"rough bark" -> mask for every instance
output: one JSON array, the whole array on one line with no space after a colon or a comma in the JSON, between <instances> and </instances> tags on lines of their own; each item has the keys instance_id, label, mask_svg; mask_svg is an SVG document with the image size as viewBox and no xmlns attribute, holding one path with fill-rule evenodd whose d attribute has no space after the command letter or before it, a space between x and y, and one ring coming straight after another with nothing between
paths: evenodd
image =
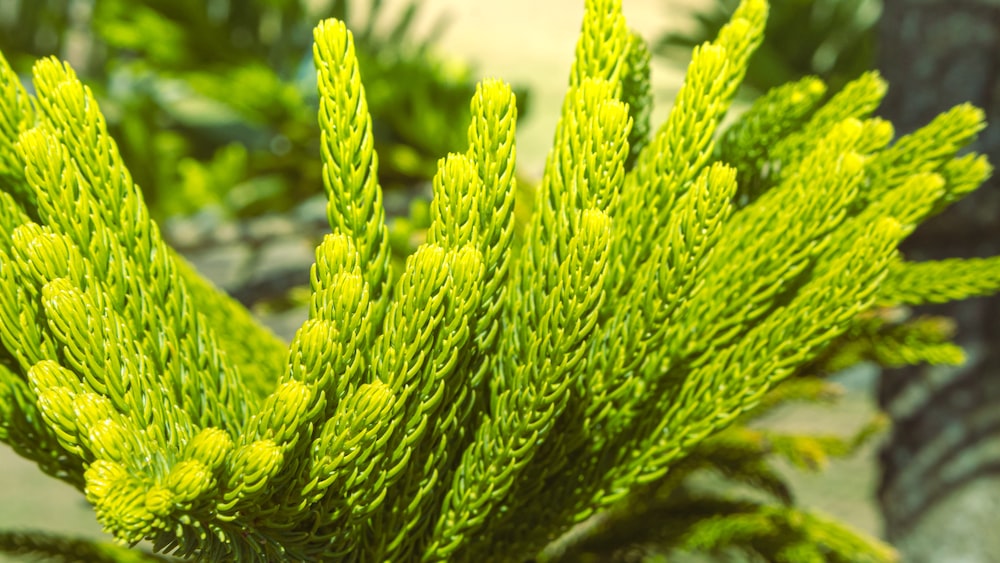
<instances>
[{"instance_id":1,"label":"rough bark","mask_svg":"<svg viewBox=\"0 0 1000 563\"><path fill-rule=\"evenodd\" d=\"M887 538L898 546L905 562L993 562L1000 551L1000 536L995 532L1000 513L1000 298L967 300L925 311L958 319L958 339L968 352L968 363L959 369L919 368L884 373L878 399L894 418L894 429L880 456L883 471L879 493ZM988 154L994 165L1000 164L1000 0L886 0L880 27L879 67L891 86L882 114L895 123L900 134L912 131L951 106L968 101L986 110L990 125L973 149ZM1000 254L1000 182L995 178L970 197L920 228L903 248L909 259L917 260Z\"/></svg>"}]
</instances>

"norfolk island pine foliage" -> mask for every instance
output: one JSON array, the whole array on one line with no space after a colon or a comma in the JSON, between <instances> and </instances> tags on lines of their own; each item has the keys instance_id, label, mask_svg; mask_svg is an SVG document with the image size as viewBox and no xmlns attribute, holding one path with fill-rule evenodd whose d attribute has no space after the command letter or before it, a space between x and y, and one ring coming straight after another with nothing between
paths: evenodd
<instances>
[{"instance_id":1,"label":"norfolk island pine foliage","mask_svg":"<svg viewBox=\"0 0 1000 563\"><path fill-rule=\"evenodd\" d=\"M207 560L520 561L539 552L574 525L669 477L701 446L768 400L770 391L816 370L866 358L912 362L961 362L945 331L914 322L892 325L885 309L989 293L1000 287L1000 260L992 259L908 263L896 247L917 225L981 184L991 167L980 154L956 155L982 127L981 111L960 105L913 134L893 140L892 125L871 116L886 88L876 74L865 74L831 97L818 79L807 78L770 91L729 127L719 126L765 27L767 2L745 0L715 40L697 48L667 122L651 133L647 48L627 27L617 0L588 0L560 120L524 240L514 238L516 106L510 88L498 79L480 82L472 101L467 151L439 161L427 239L396 272L392 269L371 126L350 32L337 20L322 21L315 31L324 181L331 232L316 249L309 317L287 347L198 275L164 243L114 145L93 95L64 63L46 58L34 66L32 96L4 61L0 70L0 438L44 471L81 489L107 531L124 545L149 540L157 552ZM888 560L892 554L825 520L800 518L799 536L776 537L746 529L747 520L711 521L680 540L695 546L740 540L784 560ZM9 532L0 542L7 549L133 559L160 557L98 544Z\"/></svg>"}]
</instances>

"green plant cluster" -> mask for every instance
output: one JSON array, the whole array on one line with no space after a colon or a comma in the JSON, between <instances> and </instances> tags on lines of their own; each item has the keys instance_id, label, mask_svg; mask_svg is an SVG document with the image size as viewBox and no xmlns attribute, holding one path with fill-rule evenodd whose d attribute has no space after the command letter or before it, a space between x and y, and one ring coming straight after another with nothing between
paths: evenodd
<instances>
[{"instance_id":1,"label":"green plant cluster","mask_svg":"<svg viewBox=\"0 0 1000 563\"><path fill-rule=\"evenodd\" d=\"M764 0L744 0L714 41L697 47L670 117L650 136L648 50L627 28L618 0L588 0L559 124L524 239L514 244L516 96L503 81L483 81L472 96L466 148L438 163L427 238L398 270L392 268L372 119L352 35L341 21L325 20L315 30L322 174L331 232L316 249L309 317L287 348L195 273L163 242L92 95L67 65L48 58L35 64L32 96L5 62L0 69L0 438L47 472L83 490L104 528L125 544L149 540L157 551L210 560L519 561L538 553L577 523L634 502L638 494L689 474L699 459L743 471L780 499L782 491L758 461L771 450L814 464L850 444L755 433L737 424L779 400L820 396L808 374L891 348L902 361L954 361L956 356L922 353L928 339L946 342L945 333L884 313L917 302L991 293L1000 286L1000 259L916 265L902 260L896 247L921 222L981 184L991 169L982 155L957 156L982 127L981 111L961 105L911 135L893 140L892 125L871 115L886 89L876 74L866 74L829 98L818 79L805 79L770 92L727 128L720 126L762 35L768 7ZM702 499L700 514L674 542L697 550L734 544L784 561L890 560L891 552L817 516L776 504L724 505ZM848 347L861 332L870 351Z\"/></svg>"},{"instance_id":2,"label":"green plant cluster","mask_svg":"<svg viewBox=\"0 0 1000 563\"><path fill-rule=\"evenodd\" d=\"M432 43L443 23L421 36L414 29L419 3L411 1L389 14L381 0L363 3L346 0L244 0L234 3L166 0L95 0L86 15L64 0L43 0L16 3L14 18L0 19L0 45L16 71L28 71L34 59L54 52L74 53L85 68L79 70L103 105L112 135L155 217L193 213L210 204L229 214L250 215L285 209L313 194L322 174L317 160L316 87L309 58L312 26L319 18L336 17L355 28L360 63L365 72L370 110L377 128L383 187L391 189L431 180L439 156L462 149L469 113L464 109L475 88L470 68L457 61L446 61L432 52Z\"/></svg>"}]
</instances>

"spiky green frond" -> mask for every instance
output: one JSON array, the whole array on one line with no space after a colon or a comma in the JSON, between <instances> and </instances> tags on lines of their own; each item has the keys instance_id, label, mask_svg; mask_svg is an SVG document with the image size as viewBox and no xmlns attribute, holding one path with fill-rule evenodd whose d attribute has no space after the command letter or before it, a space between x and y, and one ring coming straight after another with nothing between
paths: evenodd
<instances>
[{"instance_id":1,"label":"spiky green frond","mask_svg":"<svg viewBox=\"0 0 1000 563\"><path fill-rule=\"evenodd\" d=\"M191 403L195 420L220 422L239 418L245 392L235 367L215 351L220 348L201 314L196 312L164 242L146 212L138 189L134 186L108 134L95 100L67 67L48 59L36 65L35 76L43 122L20 136L17 149L26 163L26 176L37 196L39 217L51 230L66 237L68 251L88 253L96 259L76 261L83 266L70 272L79 285L86 277L104 282L88 288L96 300L120 311L144 354L157 363L149 365L158 371L176 373L177 386L173 399L181 403ZM126 301L126 295L141 294L161 306L149 307L138 301ZM116 202L115 206L99 205L104 197ZM160 334L148 332L154 326Z\"/></svg>"},{"instance_id":2,"label":"spiky green frond","mask_svg":"<svg viewBox=\"0 0 1000 563\"><path fill-rule=\"evenodd\" d=\"M810 467L849 450L863 439L788 435L736 426L787 400L827 398L831 388L810 376L846 359L901 363L959 359L940 325L887 319L875 305L936 301L996 291L994 260L914 265L899 261L897 246L916 225L977 186L991 171L983 156L956 156L982 121L977 111L960 107L892 145L892 126L870 115L885 91L882 80L870 73L822 103L823 86L812 79L774 90L726 132L718 131L767 18L766 1L745 0L714 42L698 47L674 109L653 138L648 139L648 51L626 26L618 0L588 0L569 86L523 244L514 248L515 176L515 99L508 86L495 80L481 82L472 99L467 151L442 157L435 176L427 237L392 280L373 131L351 34L341 22L325 21L316 28L314 53L320 91L321 156L331 230L316 250L308 318L286 349L200 278L164 244L110 136L93 96L66 66L48 59L36 65L34 99L7 79L0 90L0 145L5 173L0 205L0 437L51 473L83 489L103 526L123 542L152 541L156 550L207 560L520 561L593 514L639 507L643 493L665 491L669 503L651 502L648 511L672 525L659 539L711 551L735 543L775 561L861 553L887 561L888 551L791 506L790 491L767 460L778 454ZM767 492L775 505L695 496L687 479L705 470Z\"/></svg>"},{"instance_id":3,"label":"spiky green frond","mask_svg":"<svg viewBox=\"0 0 1000 563\"><path fill-rule=\"evenodd\" d=\"M16 197L21 204L33 208L35 204L34 195L28 188L24 181L24 164L14 147L21 133L35 125L36 116L34 104L21 82L20 78L11 68L6 59L0 53L0 186L4 191Z\"/></svg>"},{"instance_id":4,"label":"spiky green frond","mask_svg":"<svg viewBox=\"0 0 1000 563\"><path fill-rule=\"evenodd\" d=\"M228 358L237 368L248 388L259 398L271 392L285 366L286 344L268 329L259 327L249 311L202 276L184 259L170 249L177 271L187 288L194 309L204 314L206 323L213 328L219 346L226 351Z\"/></svg>"},{"instance_id":5,"label":"spiky green frond","mask_svg":"<svg viewBox=\"0 0 1000 563\"><path fill-rule=\"evenodd\" d=\"M873 180L872 185L877 189L871 193L874 196L893 189L903 184L907 179L916 174L940 172L942 166L952 161L959 150L972 142L985 125L983 111L968 104L961 104L934 118L930 123L910 134L900 138L888 149L879 154L871 166ZM961 167L974 171L966 161ZM976 165L980 168L986 164L984 160Z\"/></svg>"},{"instance_id":6,"label":"spiky green frond","mask_svg":"<svg viewBox=\"0 0 1000 563\"><path fill-rule=\"evenodd\" d=\"M447 490L444 485L450 473L447 468L455 463L448 455L448 444L460 441L474 395L466 368L475 346L471 340L472 316L479 308L479 290L483 274L483 261L479 251L469 245L447 252L439 247L428 246L419 248L409 261L399 283L400 292L386 319L386 333L396 336L380 356L388 360L375 366L376 372L401 397L400 408L389 415L404 421L390 441L390 464L406 463L408 470L397 478L387 477L388 502L392 508L380 522L386 533L376 546L377 559L406 561L415 559L422 551L432 524L425 514L439 506ZM416 316L425 316L421 323L411 323ZM409 332L419 326L420 333ZM408 302L412 294L416 300Z\"/></svg>"},{"instance_id":7,"label":"spiky green frond","mask_svg":"<svg viewBox=\"0 0 1000 563\"><path fill-rule=\"evenodd\" d=\"M473 386L482 397L484 391L478 389L491 369L495 369L497 360L495 356L502 328L502 315L509 295L508 283L511 267L511 248L515 227L515 194L518 190L515 174L516 147L515 140L517 109L515 97L509 85L496 80L486 80L477 86L471 105L472 119L467 134L469 145L467 155L476 167L481 183L471 180L469 185L482 190L476 191L460 184L451 188L456 191L464 189L465 197L478 202L478 207L470 212L478 216L478 231L475 236L484 264L484 270L479 309L474 315L475 323L473 338L476 343L478 356L470 362L477 371L473 379Z\"/></svg>"},{"instance_id":8,"label":"spiky green frond","mask_svg":"<svg viewBox=\"0 0 1000 563\"><path fill-rule=\"evenodd\" d=\"M639 449L643 453L631 463L633 475L624 474L619 479L644 479L664 473L671 460L737 415L741 405L752 405L772 382L788 375L805 359L821 350L846 328L846 322L869 304L895 244L897 233L895 224L883 223L875 227L842 261L839 268L830 270L818 279L811 281L779 310L746 332L739 343L715 350L713 362L692 365L678 389L672 391L670 405L665 408L666 416L643 434L648 436ZM698 398L709 394L719 403L712 405ZM764 348L773 350L763 358L755 351ZM804 308L828 314L804 314ZM737 378L740 384L730 386L724 382ZM718 418L719 413L730 413L724 418Z\"/></svg>"},{"instance_id":9,"label":"spiky green frond","mask_svg":"<svg viewBox=\"0 0 1000 563\"><path fill-rule=\"evenodd\" d=\"M803 127L809 114L817 107L826 91L826 86L818 78L808 77L799 81L776 87L756 100L726 131L720 140L717 151L720 159L735 167L739 172L738 179L739 191L735 201L740 207L745 206L773 185L780 176L781 162L772 154L775 143Z\"/></svg>"},{"instance_id":10,"label":"spiky green frond","mask_svg":"<svg viewBox=\"0 0 1000 563\"><path fill-rule=\"evenodd\" d=\"M353 238L364 265L364 275L376 307L376 323L380 317L389 280L389 261L388 232L385 225L381 190L377 180L378 158L375 152L371 121L354 47L353 39L343 22L328 20L316 27L314 49L320 93L320 119L324 183L329 199L327 212L332 230Z\"/></svg>"},{"instance_id":11,"label":"spiky green frond","mask_svg":"<svg viewBox=\"0 0 1000 563\"><path fill-rule=\"evenodd\" d=\"M710 160L717 127L726 113L745 70L747 58L761 39L768 9L764 1L749 1L743 3L713 43L703 45L695 50L682 87L667 120L636 159L622 190L623 210L621 217L630 228L616 231L615 253L622 256L621 274L615 277L616 287L622 288L654 250L657 232L662 229L674 210L674 205Z\"/></svg>"},{"instance_id":12,"label":"spiky green frond","mask_svg":"<svg viewBox=\"0 0 1000 563\"><path fill-rule=\"evenodd\" d=\"M523 358L522 364L502 365L495 382L490 413L480 426L475 440L464 453L442 515L435 529L436 547L432 558L447 558L465 541L477 538L486 522L502 518L495 511L501 506L523 500L510 494L512 487L536 455L545 455L543 445L555 440L554 425L571 399L580 364L584 360L587 340L595 325L610 248L610 219L597 209L580 212L579 232L568 241L567 256L559 268L562 279L574 281L554 288L551 294L540 294L541 304L512 303L513 307L536 310L541 316L531 333L513 336L502 341L506 358Z\"/></svg>"},{"instance_id":13,"label":"spiky green frond","mask_svg":"<svg viewBox=\"0 0 1000 563\"><path fill-rule=\"evenodd\" d=\"M580 37L577 44L569 81L570 89L580 87L587 79L605 81L613 86L615 98L621 95L623 73L628 72L625 59L620 56L609 57L608 53L623 54L629 49L630 35L621 8L621 0L585 0L584 15ZM566 97L567 104L571 98Z\"/></svg>"},{"instance_id":14,"label":"spiky green frond","mask_svg":"<svg viewBox=\"0 0 1000 563\"><path fill-rule=\"evenodd\" d=\"M919 305L929 303L940 303L991 294L1000 289L1000 257L988 258L950 259L935 261L913 262L897 261L892 263L885 281L879 293L879 302L885 304Z\"/></svg>"},{"instance_id":15,"label":"spiky green frond","mask_svg":"<svg viewBox=\"0 0 1000 563\"><path fill-rule=\"evenodd\" d=\"M876 72L869 72L850 82L811 115L809 121L799 130L778 141L772 150L774 157L778 162L787 163L796 162L814 148L818 140L824 138L832 128L847 119L865 120L873 113L883 98L887 90L887 85Z\"/></svg>"}]
</instances>

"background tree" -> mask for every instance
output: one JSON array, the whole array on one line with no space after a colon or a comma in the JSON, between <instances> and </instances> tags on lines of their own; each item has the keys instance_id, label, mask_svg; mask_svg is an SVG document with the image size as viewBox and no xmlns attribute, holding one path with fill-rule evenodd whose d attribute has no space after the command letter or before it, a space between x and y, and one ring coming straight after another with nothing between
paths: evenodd
<instances>
[{"instance_id":1,"label":"background tree","mask_svg":"<svg viewBox=\"0 0 1000 563\"><path fill-rule=\"evenodd\" d=\"M879 401L894 418L894 429L882 453L883 474L879 494L889 540L898 546L906 561L991 561L1000 551L1000 539L992 532L1000 520L1000 351L996 346L1000 329L1000 300L995 296L924 307L919 310L956 318L958 340L967 352L967 362L961 368L925 367L886 372L880 383ZM970 102L986 110L989 126L973 148L990 156L995 163L1000 155L1000 80L1000 4L987 0L886 0L879 30L879 67L891 86L881 112L904 134L929 121L938 112L959 103ZM924 260L960 256L986 256L1000 250L1000 188L995 176L981 190L915 231L903 248L910 260Z\"/></svg>"}]
</instances>

